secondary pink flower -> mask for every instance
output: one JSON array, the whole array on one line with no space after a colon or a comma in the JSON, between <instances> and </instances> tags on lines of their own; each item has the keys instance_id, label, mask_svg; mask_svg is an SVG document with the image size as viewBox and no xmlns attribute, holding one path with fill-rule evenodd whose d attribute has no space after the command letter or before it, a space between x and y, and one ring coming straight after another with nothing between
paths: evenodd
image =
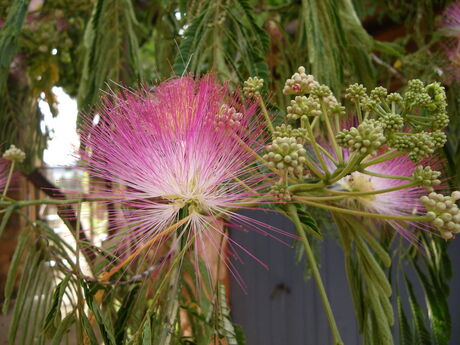
<instances>
[{"instance_id":1,"label":"secondary pink flower","mask_svg":"<svg viewBox=\"0 0 460 345\"><path fill-rule=\"evenodd\" d=\"M446 81L450 82L460 79L460 6L460 2L456 2L451 4L443 13L440 28L443 35L447 37L442 44L445 54L449 62L444 68L446 73Z\"/></svg>"},{"instance_id":2,"label":"secondary pink flower","mask_svg":"<svg viewBox=\"0 0 460 345\"><path fill-rule=\"evenodd\" d=\"M392 159L367 167L364 172L355 172L339 180L337 184L341 189L350 192L368 193L349 197L339 202L343 207L361 210L365 212L393 216L408 216L423 215L427 212L420 201L420 197L427 194L427 190L423 187L418 185L410 185L413 181L412 175L418 165L410 160L406 154ZM413 221L402 221L391 219L385 219L385 221L406 238L412 240L414 237L412 230L416 228L426 229L428 225ZM438 162L429 162L433 169L439 166ZM376 175L385 175L397 177L401 177L401 179L396 178L375 176Z\"/></svg>"},{"instance_id":3,"label":"secondary pink flower","mask_svg":"<svg viewBox=\"0 0 460 345\"><path fill-rule=\"evenodd\" d=\"M0 193L3 192L4 189L7 181L7 177L9 172L10 167L10 163L8 160L1 158L0 159Z\"/></svg>"},{"instance_id":4,"label":"secondary pink flower","mask_svg":"<svg viewBox=\"0 0 460 345\"><path fill-rule=\"evenodd\" d=\"M262 128L254 121L256 105L242 105L238 98L230 95L227 87L217 84L210 76L195 81L188 76L164 82L156 87L153 92L145 91L127 93L106 101L99 111L100 121L95 125L92 118L87 117L82 132L82 140L87 150L81 153L85 163L85 168L91 176L110 181L116 187L100 192L99 197L108 198L123 205L122 214L112 215L120 239L118 253L142 245L178 221L184 209L189 217L175 241L194 241L196 248L203 247L207 238L216 248L220 245L215 241L215 233L224 235L222 230L223 220L230 217L243 225L251 225L259 228L259 224L244 216L234 213L236 209L244 207L247 200L260 190L263 177L254 166L254 155L247 150L246 145L257 151L263 148L264 141ZM152 247L155 252L160 247L157 241Z\"/></svg>"},{"instance_id":5,"label":"secondary pink flower","mask_svg":"<svg viewBox=\"0 0 460 345\"><path fill-rule=\"evenodd\" d=\"M451 36L458 37L460 34L460 2L453 2L449 7L447 7L442 16L441 25L441 29L446 36Z\"/></svg>"}]
</instances>

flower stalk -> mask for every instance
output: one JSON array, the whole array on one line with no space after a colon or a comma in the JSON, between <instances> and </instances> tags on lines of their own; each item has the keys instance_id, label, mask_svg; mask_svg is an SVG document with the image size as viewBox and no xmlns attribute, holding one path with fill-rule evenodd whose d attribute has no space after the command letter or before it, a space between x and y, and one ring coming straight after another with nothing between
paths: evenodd
<instances>
[{"instance_id":1,"label":"flower stalk","mask_svg":"<svg viewBox=\"0 0 460 345\"><path fill-rule=\"evenodd\" d=\"M345 345L341 337L337 324L335 320L329 300L317 265L316 260L308 239L303 229L302 224L298 216L297 210L295 206L291 204L287 206L290 217L291 216L294 223L297 233L300 237L302 244L304 247L307 256L308 262L311 268L326 314L331 330L334 340L334 345Z\"/></svg>"},{"instance_id":2,"label":"flower stalk","mask_svg":"<svg viewBox=\"0 0 460 345\"><path fill-rule=\"evenodd\" d=\"M12 176L14 169L15 165L15 161L13 160L12 159L11 164L8 173L5 186L2 194L2 198L4 198L6 196L12 177Z\"/></svg>"}]
</instances>

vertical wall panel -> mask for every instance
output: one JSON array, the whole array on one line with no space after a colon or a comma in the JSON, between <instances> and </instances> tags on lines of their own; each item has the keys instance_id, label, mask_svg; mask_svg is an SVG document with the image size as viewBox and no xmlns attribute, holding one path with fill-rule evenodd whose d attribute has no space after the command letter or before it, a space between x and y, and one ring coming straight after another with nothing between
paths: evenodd
<instances>
[{"instance_id":1,"label":"vertical wall panel","mask_svg":"<svg viewBox=\"0 0 460 345\"><path fill-rule=\"evenodd\" d=\"M276 241L268 236L263 236L257 233L232 230L232 238L251 252L269 266L268 271L254 260L247 256L243 256L244 263L235 263L247 286L246 294L233 279L232 284L232 312L234 321L242 326L247 338L247 345L325 345L332 344L329 328L313 279L305 281L303 273L304 263L296 265L293 249ZM352 302L346 278L342 251L334 239L328 238L321 245L321 272L343 340L348 345L359 345L360 343ZM460 345L460 281L460 237L450 244L449 251L453 267L453 279L451 283L451 295L449 301L452 317L453 333L450 345ZM281 229L294 233L294 229L288 220L271 212L256 211L251 213L255 218ZM405 266L405 273L416 282L415 273L412 268ZM418 300L423 301L421 286L414 285ZM403 277L402 272L394 272L395 276ZM405 303L404 307L410 316L409 306ZM403 301L407 298L406 292L402 290ZM398 336L396 331L395 344L398 344Z\"/></svg>"},{"instance_id":2,"label":"vertical wall panel","mask_svg":"<svg viewBox=\"0 0 460 345\"><path fill-rule=\"evenodd\" d=\"M304 262L296 264L293 249L269 237L257 233L232 230L232 238L269 266L268 270L248 256L242 256L245 263L234 262L247 286L247 294L232 280L232 312L234 321L242 326L247 338L247 345L323 345L332 344L329 328L319 297L314 280L304 281ZM359 345L352 303L344 272L342 251L333 240L327 240L322 244L321 259L321 271L345 344ZM294 234L293 225L283 217L272 212L251 212L257 219ZM286 241L292 244L292 239L281 237Z\"/></svg>"}]
</instances>

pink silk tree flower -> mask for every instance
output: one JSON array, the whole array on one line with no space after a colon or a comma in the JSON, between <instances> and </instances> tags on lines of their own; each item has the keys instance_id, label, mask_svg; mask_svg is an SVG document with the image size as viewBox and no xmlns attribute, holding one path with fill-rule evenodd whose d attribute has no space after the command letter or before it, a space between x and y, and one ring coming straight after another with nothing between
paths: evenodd
<instances>
[{"instance_id":1,"label":"pink silk tree flower","mask_svg":"<svg viewBox=\"0 0 460 345\"><path fill-rule=\"evenodd\" d=\"M165 81L150 91L125 92L107 99L98 110L99 122L87 115L82 130L82 142L86 148L81 154L85 165L84 169L94 178L100 178L113 184L112 188L100 188L96 197L122 204L122 211L109 215L115 227L116 254L121 257L142 246L185 217L186 221L178 231L172 231L150 245L152 251L156 253L164 242L173 238L173 243L193 243L194 248L202 248L210 244L220 249L215 235L227 236L223 229L229 218L243 226L250 226L258 230L271 228L234 211L238 209L251 207L255 200L262 200L259 190L266 187L265 176L256 169L253 148L256 152L262 149L265 142L261 121L257 121L256 104L243 104L238 96L230 93L227 86L216 83L211 75L194 81L190 76ZM229 239L232 244L241 247Z\"/></svg>"},{"instance_id":2,"label":"pink silk tree flower","mask_svg":"<svg viewBox=\"0 0 460 345\"><path fill-rule=\"evenodd\" d=\"M444 66L446 81L451 82L460 79L460 7L460 2L457 1L453 3L444 11L440 25L440 31L446 38L441 44L448 61L447 65Z\"/></svg>"}]
</instances>

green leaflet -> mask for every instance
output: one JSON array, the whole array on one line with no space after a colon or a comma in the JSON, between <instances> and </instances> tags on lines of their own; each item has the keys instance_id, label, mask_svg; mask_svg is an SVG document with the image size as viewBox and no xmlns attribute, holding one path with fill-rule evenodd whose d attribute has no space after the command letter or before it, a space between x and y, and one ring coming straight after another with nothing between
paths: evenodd
<instances>
[{"instance_id":1,"label":"green leaflet","mask_svg":"<svg viewBox=\"0 0 460 345\"><path fill-rule=\"evenodd\" d=\"M407 277L405 279L406 285L409 295L409 300L412 314L413 326L413 337L416 344L425 345L431 345L432 343L431 337L425 325L425 316L421 307L417 301L414 293L412 284Z\"/></svg>"},{"instance_id":2,"label":"green leaflet","mask_svg":"<svg viewBox=\"0 0 460 345\"><path fill-rule=\"evenodd\" d=\"M13 204L6 209L4 215L3 213L2 219L0 225L0 238L2 234L8 222L8 221L16 208L16 206L17 205Z\"/></svg>"},{"instance_id":3,"label":"green leaflet","mask_svg":"<svg viewBox=\"0 0 460 345\"><path fill-rule=\"evenodd\" d=\"M174 70L177 75L183 75L188 72L199 74L209 71L217 72L220 77L241 82L249 76L257 76L264 79L268 79L268 69L264 59L264 55L268 47L268 37L264 30L259 27L255 20L252 7L248 0L233 0L224 5L219 1L212 1L208 0L202 5L199 13L195 16L186 30L182 39L175 59Z\"/></svg>"},{"instance_id":4,"label":"green leaflet","mask_svg":"<svg viewBox=\"0 0 460 345\"><path fill-rule=\"evenodd\" d=\"M370 52L372 48L372 39L363 28L350 0L335 1L331 0L303 0L301 11L301 30L298 42L298 49L307 49L309 72L314 75L318 81L329 86L336 94L340 94L345 80L344 70L348 69L356 79L370 87L375 84L375 73L370 58Z\"/></svg>"},{"instance_id":5,"label":"green leaflet","mask_svg":"<svg viewBox=\"0 0 460 345\"><path fill-rule=\"evenodd\" d=\"M339 230L345 255L345 266L360 331L366 345L388 345L393 344L393 337L390 329L394 322L393 308L390 299L392 292L392 287L381 264L377 261L376 257L382 257L382 262L388 261L386 250L369 234L364 233L369 230L361 223L356 222L352 216L333 215ZM375 254L369 249L374 249Z\"/></svg>"},{"instance_id":6,"label":"green leaflet","mask_svg":"<svg viewBox=\"0 0 460 345\"><path fill-rule=\"evenodd\" d=\"M227 305L226 298L226 289L224 285L220 282L218 282L217 289L218 314L219 315L218 322L219 332L223 337L227 339L229 345L239 345L235 336L235 330L231 321L230 320L231 316L230 315L230 310Z\"/></svg>"},{"instance_id":7,"label":"green leaflet","mask_svg":"<svg viewBox=\"0 0 460 345\"><path fill-rule=\"evenodd\" d=\"M86 303L90 310L93 314L97 323L99 330L104 341L105 345L116 345L115 337L111 319L105 315L96 302L93 297L94 297L93 293L90 290L86 283L80 282L83 288L85 296Z\"/></svg>"},{"instance_id":8,"label":"green leaflet","mask_svg":"<svg viewBox=\"0 0 460 345\"><path fill-rule=\"evenodd\" d=\"M11 63L15 55L18 48L18 37L22 27L27 11L29 0L14 0L4 24L0 30L0 94L3 95L7 86L7 79Z\"/></svg>"},{"instance_id":9,"label":"green leaflet","mask_svg":"<svg viewBox=\"0 0 460 345\"><path fill-rule=\"evenodd\" d=\"M81 313L80 315L81 321L84 331L88 338L90 343L90 345L97 345L99 344L95 334L91 326L91 324L85 313Z\"/></svg>"},{"instance_id":10,"label":"green leaflet","mask_svg":"<svg viewBox=\"0 0 460 345\"><path fill-rule=\"evenodd\" d=\"M151 328L152 328L150 320L150 318L148 318L144 325L143 331L142 334L142 345L151 345L152 343L152 333Z\"/></svg>"},{"instance_id":11,"label":"green leaflet","mask_svg":"<svg viewBox=\"0 0 460 345\"><path fill-rule=\"evenodd\" d=\"M117 313L117 318L114 325L115 333L116 344L120 345L124 344L124 339L126 336L127 326L130 315L134 307L140 288L139 286L134 286L126 295L124 299L120 308Z\"/></svg>"},{"instance_id":12,"label":"green leaflet","mask_svg":"<svg viewBox=\"0 0 460 345\"><path fill-rule=\"evenodd\" d=\"M86 109L96 103L100 90L107 89L107 84L111 81L124 83L129 85L139 79L139 45L137 36L138 26L134 11L130 0L97 0L91 18L87 26L83 43L84 54L83 59L83 72L79 87L77 100L79 109Z\"/></svg>"},{"instance_id":13,"label":"green leaflet","mask_svg":"<svg viewBox=\"0 0 460 345\"><path fill-rule=\"evenodd\" d=\"M7 278L5 285L5 299L3 305L2 313L7 314L11 297L14 289L14 285L17 277L21 261L25 253L26 246L30 237L30 233L26 230L21 232L18 242L9 267Z\"/></svg>"},{"instance_id":14,"label":"green leaflet","mask_svg":"<svg viewBox=\"0 0 460 345\"><path fill-rule=\"evenodd\" d=\"M72 324L76 321L76 317L74 313L75 312L72 312L65 317L59 325L55 334L52 340L52 341L51 345L57 345L61 344L61 341L66 331L67 333Z\"/></svg>"},{"instance_id":15,"label":"green leaflet","mask_svg":"<svg viewBox=\"0 0 460 345\"><path fill-rule=\"evenodd\" d=\"M397 306L398 320L399 340L399 344L402 345L410 345L414 344L413 335L406 316L402 306L401 299L399 295L399 291L398 290L397 299Z\"/></svg>"}]
</instances>

